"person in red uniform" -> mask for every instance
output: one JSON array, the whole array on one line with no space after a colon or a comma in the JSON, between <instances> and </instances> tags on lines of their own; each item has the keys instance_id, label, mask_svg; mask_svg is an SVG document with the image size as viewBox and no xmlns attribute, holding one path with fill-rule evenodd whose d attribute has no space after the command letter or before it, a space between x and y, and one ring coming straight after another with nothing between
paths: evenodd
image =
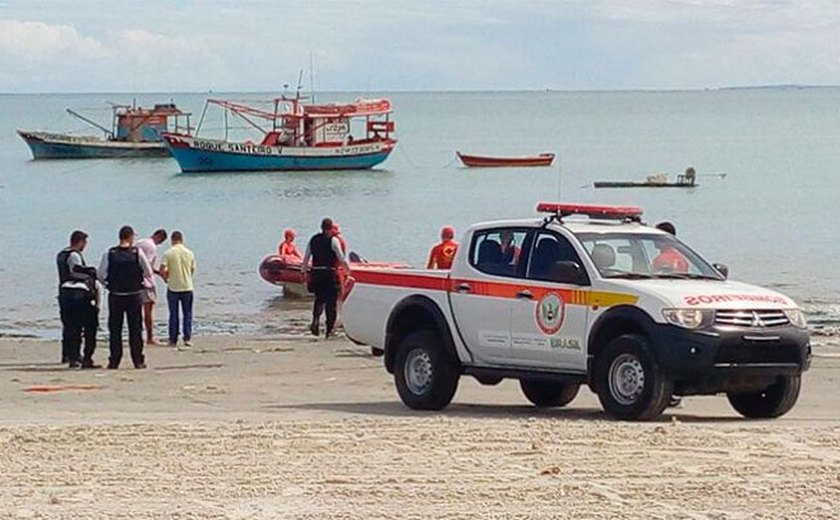
<instances>
[{"instance_id":1,"label":"person in red uniform","mask_svg":"<svg viewBox=\"0 0 840 520\"><path fill-rule=\"evenodd\" d=\"M284 229L284 241L279 244L278 249L278 256L284 259L300 262L302 261L302 255L301 253L294 243L296 236L294 229Z\"/></svg>"},{"instance_id":2,"label":"person in red uniform","mask_svg":"<svg viewBox=\"0 0 840 520\"><path fill-rule=\"evenodd\" d=\"M332 230L333 235L337 238L341 247L343 253L347 254L347 244L341 232L340 226L334 222Z\"/></svg>"},{"instance_id":3,"label":"person in red uniform","mask_svg":"<svg viewBox=\"0 0 840 520\"><path fill-rule=\"evenodd\" d=\"M435 245L430 252L429 258L427 264L427 269L450 269L459 244L454 240L455 230L452 226L444 226L441 230L441 242Z\"/></svg>"},{"instance_id":4,"label":"person in red uniform","mask_svg":"<svg viewBox=\"0 0 840 520\"><path fill-rule=\"evenodd\" d=\"M676 249L670 246L666 246L661 249L659 253L652 261L652 268L654 272L663 272L686 273L689 271L689 263L685 256ZM658 229L666 232L672 235L676 236L675 226L669 222L662 222L654 226Z\"/></svg>"}]
</instances>

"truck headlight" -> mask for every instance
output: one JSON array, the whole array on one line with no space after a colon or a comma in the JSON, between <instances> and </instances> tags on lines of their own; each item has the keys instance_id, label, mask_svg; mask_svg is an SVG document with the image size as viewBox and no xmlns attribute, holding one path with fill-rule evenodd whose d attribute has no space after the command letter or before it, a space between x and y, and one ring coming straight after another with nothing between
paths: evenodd
<instances>
[{"instance_id":1,"label":"truck headlight","mask_svg":"<svg viewBox=\"0 0 840 520\"><path fill-rule=\"evenodd\" d=\"M707 318L711 313L700 309L663 309L662 314L666 321L670 324L689 329L695 329L699 328L708 322Z\"/></svg>"},{"instance_id":2,"label":"truck headlight","mask_svg":"<svg viewBox=\"0 0 840 520\"><path fill-rule=\"evenodd\" d=\"M804 313L801 309L797 308L791 309L784 309L783 311L791 324L796 327L805 329L807 326L807 322Z\"/></svg>"}]
</instances>

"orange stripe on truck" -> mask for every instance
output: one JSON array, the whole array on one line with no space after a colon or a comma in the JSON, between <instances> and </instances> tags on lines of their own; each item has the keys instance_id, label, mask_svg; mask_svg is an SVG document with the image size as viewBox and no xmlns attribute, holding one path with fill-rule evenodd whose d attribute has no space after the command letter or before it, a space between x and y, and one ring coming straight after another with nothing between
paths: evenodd
<instances>
[{"instance_id":1,"label":"orange stripe on truck","mask_svg":"<svg viewBox=\"0 0 840 520\"><path fill-rule=\"evenodd\" d=\"M526 290L530 291L534 300L538 300L550 293L559 294L566 304L605 307L626 304L635 304L638 300L637 296L630 294L578 289L552 288L539 285L531 285L523 283L440 277L421 274L352 268L351 275L355 283L383 286L453 292L458 292L458 286L469 285L469 291L462 294L478 296L512 299L517 298L519 292Z\"/></svg>"}]
</instances>

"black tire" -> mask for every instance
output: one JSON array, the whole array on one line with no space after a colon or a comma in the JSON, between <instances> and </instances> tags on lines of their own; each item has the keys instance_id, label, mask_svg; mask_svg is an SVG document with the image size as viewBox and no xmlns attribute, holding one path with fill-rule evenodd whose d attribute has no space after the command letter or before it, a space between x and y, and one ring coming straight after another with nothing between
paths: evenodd
<instances>
[{"instance_id":1,"label":"black tire","mask_svg":"<svg viewBox=\"0 0 840 520\"><path fill-rule=\"evenodd\" d=\"M396 388L403 403L410 408L417 410L439 410L445 408L451 401L457 388L460 374L458 362L443 346L440 338L434 331L418 331L409 334L401 340L397 348L394 370Z\"/></svg>"},{"instance_id":2,"label":"black tire","mask_svg":"<svg viewBox=\"0 0 840 520\"><path fill-rule=\"evenodd\" d=\"M580 386L578 383L562 383L540 380L520 379L520 386L525 397L533 404L538 407L562 407L567 405L577 396Z\"/></svg>"},{"instance_id":3,"label":"black tire","mask_svg":"<svg viewBox=\"0 0 840 520\"><path fill-rule=\"evenodd\" d=\"M647 337L640 334L624 334L611 340L595 360L594 381L599 399L605 411L613 417L624 420L646 421L658 417L667 406L673 391L673 381L666 375L653 357Z\"/></svg>"},{"instance_id":4,"label":"black tire","mask_svg":"<svg viewBox=\"0 0 840 520\"><path fill-rule=\"evenodd\" d=\"M779 376L777 382L760 391L741 393L730 393L726 395L732 407L743 416L749 418L777 418L789 412L797 401L800 392L801 382L801 376L797 375L789 376Z\"/></svg>"}]
</instances>

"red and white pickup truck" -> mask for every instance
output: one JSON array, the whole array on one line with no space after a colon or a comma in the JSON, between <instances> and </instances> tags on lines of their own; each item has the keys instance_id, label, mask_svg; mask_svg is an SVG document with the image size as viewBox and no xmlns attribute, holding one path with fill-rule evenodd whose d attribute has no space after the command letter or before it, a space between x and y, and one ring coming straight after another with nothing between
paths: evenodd
<instances>
[{"instance_id":1,"label":"red and white pickup truck","mask_svg":"<svg viewBox=\"0 0 840 520\"><path fill-rule=\"evenodd\" d=\"M394 375L399 397L413 409L442 409L450 403L461 375L470 375L490 386L506 378L518 379L525 397L537 406L563 406L572 401L583 383L596 392L606 413L620 419L645 420L659 416L673 396L725 393L733 407L745 417L779 417L791 409L798 398L801 374L810 366L811 349L803 312L789 297L761 287L726 280L727 267L709 263L674 236L641 223L639 208L541 203L537 209L547 217L482 223L472 226L464 236L451 270L399 270L352 268L343 309L343 323L349 338L384 354L385 369Z\"/></svg>"}]
</instances>

